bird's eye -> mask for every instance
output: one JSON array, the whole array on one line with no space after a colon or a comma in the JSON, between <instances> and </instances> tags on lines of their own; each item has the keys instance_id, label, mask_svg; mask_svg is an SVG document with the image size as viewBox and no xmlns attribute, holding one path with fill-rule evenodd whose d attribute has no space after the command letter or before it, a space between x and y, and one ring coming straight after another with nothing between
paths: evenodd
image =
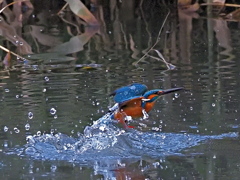
<instances>
[{"instance_id":1,"label":"bird's eye","mask_svg":"<svg viewBox=\"0 0 240 180\"><path fill-rule=\"evenodd\" d=\"M155 93L159 95L162 94L163 91L158 91L159 92Z\"/></svg>"}]
</instances>

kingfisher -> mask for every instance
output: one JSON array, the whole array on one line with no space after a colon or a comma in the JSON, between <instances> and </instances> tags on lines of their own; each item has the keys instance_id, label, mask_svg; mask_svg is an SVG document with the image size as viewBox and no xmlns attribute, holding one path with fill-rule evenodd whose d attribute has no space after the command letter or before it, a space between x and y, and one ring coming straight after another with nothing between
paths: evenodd
<instances>
[{"instance_id":1,"label":"kingfisher","mask_svg":"<svg viewBox=\"0 0 240 180\"><path fill-rule=\"evenodd\" d=\"M137 83L133 83L133 84L119 88L109 95L114 96L114 100L116 103L113 107L108 110L112 113L111 117L116 120L117 120L124 125L124 127L129 127L131 128L133 126L126 126L126 122L129 117L133 118L137 118L142 117L145 119L149 117L148 113L152 110L156 101L160 96L178 91L185 89L182 87L167 89L165 90L161 89L157 89L149 90L148 92L148 89L146 85Z\"/></svg>"}]
</instances>

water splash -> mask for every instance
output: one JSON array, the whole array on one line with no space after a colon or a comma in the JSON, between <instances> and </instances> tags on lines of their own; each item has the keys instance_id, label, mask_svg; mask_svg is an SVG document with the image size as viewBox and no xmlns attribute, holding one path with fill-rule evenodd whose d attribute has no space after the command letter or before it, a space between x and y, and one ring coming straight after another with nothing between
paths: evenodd
<instances>
[{"instance_id":1,"label":"water splash","mask_svg":"<svg viewBox=\"0 0 240 180\"><path fill-rule=\"evenodd\" d=\"M79 133L79 137L75 138L61 133L53 134L43 134L39 133L36 135L27 137L27 143L20 153L23 156L30 156L35 159L48 160L62 160L88 163L103 159L106 160L121 159L125 158L130 159L141 158L142 156L161 157L171 155L183 155L180 151L198 145L203 142L210 139L214 139L233 138L238 137L238 133L229 133L218 135L208 136L182 133L171 133L149 132L143 132L133 129L129 129L125 130L117 127L111 120L109 115L105 115L105 116L94 122L92 126L86 126L83 133Z\"/></svg>"}]
</instances>

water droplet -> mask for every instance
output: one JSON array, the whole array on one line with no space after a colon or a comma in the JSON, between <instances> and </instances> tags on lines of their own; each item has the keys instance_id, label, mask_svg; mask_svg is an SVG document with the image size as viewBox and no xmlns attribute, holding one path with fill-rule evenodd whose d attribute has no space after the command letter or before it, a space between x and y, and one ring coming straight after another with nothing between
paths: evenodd
<instances>
[{"instance_id":1,"label":"water droplet","mask_svg":"<svg viewBox=\"0 0 240 180\"><path fill-rule=\"evenodd\" d=\"M51 108L50 110L50 114L54 115L55 113L56 115L56 111L57 112L55 108Z\"/></svg>"},{"instance_id":2,"label":"water droplet","mask_svg":"<svg viewBox=\"0 0 240 180\"><path fill-rule=\"evenodd\" d=\"M190 107L190 110L193 110L193 107Z\"/></svg>"},{"instance_id":3,"label":"water droplet","mask_svg":"<svg viewBox=\"0 0 240 180\"><path fill-rule=\"evenodd\" d=\"M57 119L59 117L56 115L54 115L54 119Z\"/></svg>"},{"instance_id":4,"label":"water droplet","mask_svg":"<svg viewBox=\"0 0 240 180\"><path fill-rule=\"evenodd\" d=\"M16 98L19 98L19 95L16 95Z\"/></svg>"},{"instance_id":5,"label":"water droplet","mask_svg":"<svg viewBox=\"0 0 240 180\"><path fill-rule=\"evenodd\" d=\"M38 66L37 65L33 65L32 68L34 68L32 69L36 71L38 68Z\"/></svg>"},{"instance_id":6,"label":"water droplet","mask_svg":"<svg viewBox=\"0 0 240 180\"><path fill-rule=\"evenodd\" d=\"M36 143L35 142L34 138L32 137L34 136L29 135L31 136L27 136L26 139L27 143L32 144Z\"/></svg>"},{"instance_id":7,"label":"water droplet","mask_svg":"<svg viewBox=\"0 0 240 180\"><path fill-rule=\"evenodd\" d=\"M37 134L37 136L41 136L41 131L38 131Z\"/></svg>"},{"instance_id":8,"label":"water droplet","mask_svg":"<svg viewBox=\"0 0 240 180\"><path fill-rule=\"evenodd\" d=\"M23 44L23 42L19 42L19 45L22 46Z\"/></svg>"},{"instance_id":9,"label":"water droplet","mask_svg":"<svg viewBox=\"0 0 240 180\"><path fill-rule=\"evenodd\" d=\"M28 118L31 119L33 119L33 113L31 112L28 113Z\"/></svg>"},{"instance_id":10,"label":"water droplet","mask_svg":"<svg viewBox=\"0 0 240 180\"><path fill-rule=\"evenodd\" d=\"M44 78L45 81L49 81L49 79L46 75Z\"/></svg>"},{"instance_id":11,"label":"water droplet","mask_svg":"<svg viewBox=\"0 0 240 180\"><path fill-rule=\"evenodd\" d=\"M152 130L155 131L159 131L159 128L157 127L152 127Z\"/></svg>"},{"instance_id":12,"label":"water droplet","mask_svg":"<svg viewBox=\"0 0 240 180\"><path fill-rule=\"evenodd\" d=\"M179 98L180 96L180 94L179 93L175 93L175 98Z\"/></svg>"},{"instance_id":13,"label":"water droplet","mask_svg":"<svg viewBox=\"0 0 240 180\"><path fill-rule=\"evenodd\" d=\"M212 107L215 107L215 103L212 103Z\"/></svg>"},{"instance_id":14,"label":"water droplet","mask_svg":"<svg viewBox=\"0 0 240 180\"><path fill-rule=\"evenodd\" d=\"M98 128L102 131L104 131L106 127L107 126L103 125Z\"/></svg>"},{"instance_id":15,"label":"water droplet","mask_svg":"<svg viewBox=\"0 0 240 180\"><path fill-rule=\"evenodd\" d=\"M86 126L84 130L84 135L87 137L91 137L92 135L92 128L90 126Z\"/></svg>"},{"instance_id":16,"label":"water droplet","mask_svg":"<svg viewBox=\"0 0 240 180\"><path fill-rule=\"evenodd\" d=\"M21 131L16 127L15 126L14 131L15 133L19 133Z\"/></svg>"},{"instance_id":17,"label":"water droplet","mask_svg":"<svg viewBox=\"0 0 240 180\"><path fill-rule=\"evenodd\" d=\"M5 148L8 147L8 142L6 141L5 140L3 145Z\"/></svg>"},{"instance_id":18,"label":"water droplet","mask_svg":"<svg viewBox=\"0 0 240 180\"><path fill-rule=\"evenodd\" d=\"M30 128L30 124L28 122L25 126L25 130L26 128L27 132Z\"/></svg>"},{"instance_id":19,"label":"water droplet","mask_svg":"<svg viewBox=\"0 0 240 180\"><path fill-rule=\"evenodd\" d=\"M51 172L56 172L57 168L57 166L53 165L51 165Z\"/></svg>"},{"instance_id":20,"label":"water droplet","mask_svg":"<svg viewBox=\"0 0 240 180\"><path fill-rule=\"evenodd\" d=\"M158 165L159 167L160 163L159 162L156 162L152 163L155 168L157 168Z\"/></svg>"},{"instance_id":21,"label":"water droplet","mask_svg":"<svg viewBox=\"0 0 240 180\"><path fill-rule=\"evenodd\" d=\"M216 155L215 156L214 154L213 159L216 159Z\"/></svg>"},{"instance_id":22,"label":"water droplet","mask_svg":"<svg viewBox=\"0 0 240 180\"><path fill-rule=\"evenodd\" d=\"M45 87L42 91L42 92L46 92L46 88Z\"/></svg>"},{"instance_id":23,"label":"water droplet","mask_svg":"<svg viewBox=\"0 0 240 180\"><path fill-rule=\"evenodd\" d=\"M10 92L10 90L9 89L5 89L5 92Z\"/></svg>"},{"instance_id":24,"label":"water droplet","mask_svg":"<svg viewBox=\"0 0 240 180\"><path fill-rule=\"evenodd\" d=\"M6 126L5 125L3 130L5 131L3 132L7 132L8 131L8 127Z\"/></svg>"}]
</instances>

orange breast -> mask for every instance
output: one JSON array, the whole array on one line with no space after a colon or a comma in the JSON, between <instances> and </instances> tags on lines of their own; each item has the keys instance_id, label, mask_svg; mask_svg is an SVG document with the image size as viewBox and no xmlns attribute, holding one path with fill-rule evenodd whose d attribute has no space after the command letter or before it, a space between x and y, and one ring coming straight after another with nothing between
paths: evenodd
<instances>
[{"instance_id":1,"label":"orange breast","mask_svg":"<svg viewBox=\"0 0 240 180\"><path fill-rule=\"evenodd\" d=\"M124 113L128 116L132 116L133 118L142 117L143 116L142 112L143 108L141 106L137 106L135 107L131 107L125 108L120 110L120 112Z\"/></svg>"},{"instance_id":2,"label":"orange breast","mask_svg":"<svg viewBox=\"0 0 240 180\"><path fill-rule=\"evenodd\" d=\"M147 113L151 111L155 103L156 102L149 102L151 103L146 103L145 108L145 110Z\"/></svg>"},{"instance_id":3,"label":"orange breast","mask_svg":"<svg viewBox=\"0 0 240 180\"><path fill-rule=\"evenodd\" d=\"M152 101L154 102L148 102L146 103L144 108L147 113L151 111L156 101ZM152 94L148 96L147 99L151 99L159 95L153 94Z\"/></svg>"},{"instance_id":4,"label":"orange breast","mask_svg":"<svg viewBox=\"0 0 240 180\"><path fill-rule=\"evenodd\" d=\"M117 112L116 112L114 116L116 120L117 119L121 119L123 115L124 116L130 116L134 118L144 117L143 116L143 112L142 114L143 109L141 105L137 105L135 106L128 106L121 109ZM148 113L149 112L150 112L153 107L155 103L156 102L152 102L150 103L146 103L144 110Z\"/></svg>"},{"instance_id":5,"label":"orange breast","mask_svg":"<svg viewBox=\"0 0 240 180\"><path fill-rule=\"evenodd\" d=\"M123 123L125 122L125 118L126 116L130 116L134 118L144 117L143 116L142 110L143 111L142 105L142 101L143 97L137 97L139 98L134 98L121 104L120 105L120 109L114 115L114 119L118 120ZM150 112L153 107L155 103L155 101L151 102L147 102L145 105L144 109L147 113ZM148 99L150 99L156 96L155 94L148 96Z\"/></svg>"},{"instance_id":6,"label":"orange breast","mask_svg":"<svg viewBox=\"0 0 240 180\"><path fill-rule=\"evenodd\" d=\"M114 119L116 119L120 121L124 121L126 116L130 116L134 118L142 117L143 116L142 112L142 108L140 107L127 107L129 108L125 108L118 111L114 114Z\"/></svg>"}]
</instances>

